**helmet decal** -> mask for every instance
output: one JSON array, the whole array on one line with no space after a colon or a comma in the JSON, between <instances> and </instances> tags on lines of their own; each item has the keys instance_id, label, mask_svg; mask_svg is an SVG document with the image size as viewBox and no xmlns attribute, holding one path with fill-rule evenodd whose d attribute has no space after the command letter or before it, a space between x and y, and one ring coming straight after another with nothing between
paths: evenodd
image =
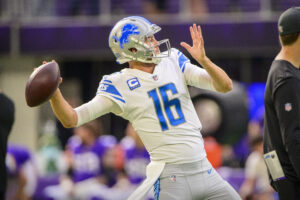
<instances>
[{"instance_id":1,"label":"helmet decal","mask_svg":"<svg viewBox=\"0 0 300 200\"><path fill-rule=\"evenodd\" d=\"M132 24L125 24L123 28L122 27L122 32L120 38L117 38L117 36L113 36L113 40L114 39L119 42L120 48L122 48L123 50L124 46L122 46L130 41L128 39L130 35L137 35L141 32L138 31L138 27Z\"/></svg>"}]
</instances>

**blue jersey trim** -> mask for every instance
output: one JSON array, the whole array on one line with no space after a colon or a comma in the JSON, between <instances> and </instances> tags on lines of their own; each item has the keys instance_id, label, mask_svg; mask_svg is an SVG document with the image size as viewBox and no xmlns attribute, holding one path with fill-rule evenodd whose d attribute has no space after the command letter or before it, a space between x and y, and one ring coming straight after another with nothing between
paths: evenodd
<instances>
[{"instance_id":1,"label":"blue jersey trim","mask_svg":"<svg viewBox=\"0 0 300 200\"><path fill-rule=\"evenodd\" d=\"M126 101L120 98L110 95L112 97L117 100L122 101L120 102L126 103Z\"/></svg>"},{"instance_id":2,"label":"blue jersey trim","mask_svg":"<svg viewBox=\"0 0 300 200\"><path fill-rule=\"evenodd\" d=\"M178 59L178 62L181 69L182 69L185 63L191 61L183 54L181 54Z\"/></svg>"},{"instance_id":3,"label":"blue jersey trim","mask_svg":"<svg viewBox=\"0 0 300 200\"><path fill-rule=\"evenodd\" d=\"M115 95L122 97L122 96L119 92L115 87L116 86L114 86L110 84L105 83L101 83L100 86L99 90L105 92Z\"/></svg>"},{"instance_id":4,"label":"blue jersey trim","mask_svg":"<svg viewBox=\"0 0 300 200\"><path fill-rule=\"evenodd\" d=\"M181 70L183 73L185 71L186 63L188 62L185 62L183 68Z\"/></svg>"},{"instance_id":5,"label":"blue jersey trim","mask_svg":"<svg viewBox=\"0 0 300 200\"><path fill-rule=\"evenodd\" d=\"M159 200L160 186L160 178L158 178L156 182L154 184L154 194L155 192L154 197L155 200Z\"/></svg>"},{"instance_id":6,"label":"blue jersey trim","mask_svg":"<svg viewBox=\"0 0 300 200\"><path fill-rule=\"evenodd\" d=\"M112 83L112 81L108 80L103 80L103 82Z\"/></svg>"},{"instance_id":7,"label":"blue jersey trim","mask_svg":"<svg viewBox=\"0 0 300 200\"><path fill-rule=\"evenodd\" d=\"M181 70L183 72L185 71L186 63L187 63L191 61L183 54L179 51L177 53L178 57L179 55L178 59L178 63Z\"/></svg>"}]
</instances>

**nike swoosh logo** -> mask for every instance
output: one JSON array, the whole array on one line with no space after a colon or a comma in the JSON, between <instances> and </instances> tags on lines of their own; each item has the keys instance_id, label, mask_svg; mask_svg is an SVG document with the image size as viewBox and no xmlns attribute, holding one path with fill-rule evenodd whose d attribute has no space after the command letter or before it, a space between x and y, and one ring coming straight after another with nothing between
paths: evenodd
<instances>
[{"instance_id":1,"label":"nike swoosh logo","mask_svg":"<svg viewBox=\"0 0 300 200\"><path fill-rule=\"evenodd\" d=\"M213 168L211 168L208 170L208 174L211 174Z\"/></svg>"}]
</instances>

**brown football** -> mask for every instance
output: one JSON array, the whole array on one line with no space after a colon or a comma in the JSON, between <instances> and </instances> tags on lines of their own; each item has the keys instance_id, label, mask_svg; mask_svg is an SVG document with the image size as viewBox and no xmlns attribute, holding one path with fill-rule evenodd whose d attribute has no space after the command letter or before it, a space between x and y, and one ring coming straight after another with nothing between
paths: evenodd
<instances>
[{"instance_id":1,"label":"brown football","mask_svg":"<svg viewBox=\"0 0 300 200\"><path fill-rule=\"evenodd\" d=\"M27 105L31 107L34 107L39 105L50 99L55 92L59 84L60 80L60 70L58 65L56 62L52 61L47 63L40 66L35 70L33 71L28 80L26 85L25 94Z\"/></svg>"}]
</instances>

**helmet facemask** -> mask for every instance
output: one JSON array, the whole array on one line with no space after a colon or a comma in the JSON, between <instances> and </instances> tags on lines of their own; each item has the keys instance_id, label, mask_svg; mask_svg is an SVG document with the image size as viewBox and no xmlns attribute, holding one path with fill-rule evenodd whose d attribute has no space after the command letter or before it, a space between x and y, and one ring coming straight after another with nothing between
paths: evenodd
<instances>
[{"instance_id":1,"label":"helmet facemask","mask_svg":"<svg viewBox=\"0 0 300 200\"><path fill-rule=\"evenodd\" d=\"M149 37L145 37L145 38L138 41L133 38L132 40L136 42L136 52L133 53L135 56L132 57L132 61L137 61L145 63L151 63L158 64L161 60L161 58L169 57L170 55L170 44L168 39L157 41L157 44L154 44L154 43L150 41Z\"/></svg>"}]
</instances>

